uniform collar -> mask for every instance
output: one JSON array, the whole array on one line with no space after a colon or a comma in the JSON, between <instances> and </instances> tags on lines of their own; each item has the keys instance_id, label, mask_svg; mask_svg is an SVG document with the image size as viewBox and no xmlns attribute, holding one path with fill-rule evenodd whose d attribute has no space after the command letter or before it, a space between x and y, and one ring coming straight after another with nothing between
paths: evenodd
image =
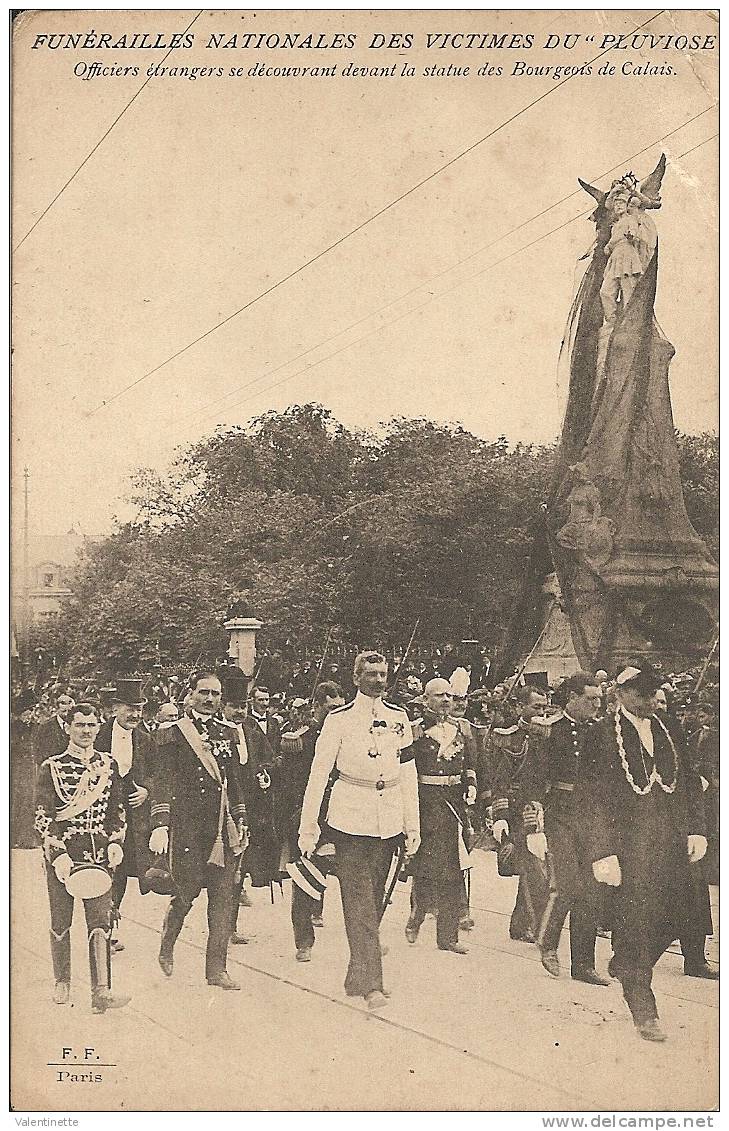
<instances>
[{"instance_id":1,"label":"uniform collar","mask_svg":"<svg viewBox=\"0 0 729 1131\"><path fill-rule=\"evenodd\" d=\"M192 709L190 711L190 716L194 719L202 722L206 724L209 722L214 720L215 716L212 714L208 715L204 715L199 713Z\"/></svg>"},{"instance_id":2,"label":"uniform collar","mask_svg":"<svg viewBox=\"0 0 729 1131\"><path fill-rule=\"evenodd\" d=\"M380 709L383 701L381 695L375 698L364 695L361 691L357 690L354 702L356 708L366 713L374 715L379 707Z\"/></svg>"},{"instance_id":3,"label":"uniform collar","mask_svg":"<svg viewBox=\"0 0 729 1131\"><path fill-rule=\"evenodd\" d=\"M88 748L82 748L69 741L69 743L66 753L75 759L87 766L91 765L94 761L100 758L99 752L92 746Z\"/></svg>"}]
</instances>

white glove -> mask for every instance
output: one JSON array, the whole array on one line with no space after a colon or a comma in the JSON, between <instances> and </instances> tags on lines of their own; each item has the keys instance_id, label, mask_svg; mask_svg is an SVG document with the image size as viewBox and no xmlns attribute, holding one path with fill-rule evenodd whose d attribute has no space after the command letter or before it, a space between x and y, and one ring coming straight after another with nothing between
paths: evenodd
<instances>
[{"instance_id":1,"label":"white glove","mask_svg":"<svg viewBox=\"0 0 729 1131\"><path fill-rule=\"evenodd\" d=\"M244 823L239 826L239 834L241 851L245 852L250 842L249 829Z\"/></svg>"},{"instance_id":2,"label":"white glove","mask_svg":"<svg viewBox=\"0 0 729 1131\"><path fill-rule=\"evenodd\" d=\"M73 861L67 853L63 853L57 857L53 862L53 867L57 878L61 883L65 883L71 872L73 865Z\"/></svg>"},{"instance_id":3,"label":"white glove","mask_svg":"<svg viewBox=\"0 0 729 1131\"><path fill-rule=\"evenodd\" d=\"M547 849L547 842L545 834L541 832L527 834L526 841L527 849L534 857L543 862L545 861Z\"/></svg>"},{"instance_id":4,"label":"white glove","mask_svg":"<svg viewBox=\"0 0 729 1131\"><path fill-rule=\"evenodd\" d=\"M621 871L619 861L617 856L614 855L594 862L592 866L593 874L596 880L609 886L614 887L620 886L622 879Z\"/></svg>"},{"instance_id":5,"label":"white glove","mask_svg":"<svg viewBox=\"0 0 729 1131\"><path fill-rule=\"evenodd\" d=\"M406 844L406 854L411 857L415 855L419 848L421 841L420 835L418 831L413 830L405 832Z\"/></svg>"},{"instance_id":6,"label":"white glove","mask_svg":"<svg viewBox=\"0 0 729 1131\"><path fill-rule=\"evenodd\" d=\"M701 835L695 834L690 834L687 839L688 855L690 863L698 863L706 854L708 846L707 838Z\"/></svg>"},{"instance_id":7,"label":"white glove","mask_svg":"<svg viewBox=\"0 0 729 1131\"><path fill-rule=\"evenodd\" d=\"M167 852L169 844L168 827L162 826L153 830L149 842L149 848L154 854L161 855Z\"/></svg>"},{"instance_id":8,"label":"white glove","mask_svg":"<svg viewBox=\"0 0 729 1131\"><path fill-rule=\"evenodd\" d=\"M497 819L493 825L492 834L495 840L500 844L503 838L509 836L509 826L507 821L503 819Z\"/></svg>"},{"instance_id":9,"label":"white glove","mask_svg":"<svg viewBox=\"0 0 729 1131\"><path fill-rule=\"evenodd\" d=\"M700 775L700 780L703 792L707 791L709 787L709 781L704 777Z\"/></svg>"},{"instance_id":10,"label":"white glove","mask_svg":"<svg viewBox=\"0 0 729 1131\"><path fill-rule=\"evenodd\" d=\"M129 795L129 806L134 809L144 804L149 795L148 790L142 786L137 786Z\"/></svg>"},{"instance_id":11,"label":"white glove","mask_svg":"<svg viewBox=\"0 0 729 1131\"><path fill-rule=\"evenodd\" d=\"M123 850L120 844L116 842L113 842L108 845L107 852L108 861L111 867L114 868L118 867L121 863L123 859Z\"/></svg>"},{"instance_id":12,"label":"white glove","mask_svg":"<svg viewBox=\"0 0 729 1131\"><path fill-rule=\"evenodd\" d=\"M477 796L477 791L476 786L472 784L468 786L466 793L466 805L471 806L475 804Z\"/></svg>"},{"instance_id":13,"label":"white glove","mask_svg":"<svg viewBox=\"0 0 729 1131\"><path fill-rule=\"evenodd\" d=\"M303 856L309 856L313 854L319 839L319 831L318 828L315 834L308 834L300 832L298 840L299 850Z\"/></svg>"}]
</instances>

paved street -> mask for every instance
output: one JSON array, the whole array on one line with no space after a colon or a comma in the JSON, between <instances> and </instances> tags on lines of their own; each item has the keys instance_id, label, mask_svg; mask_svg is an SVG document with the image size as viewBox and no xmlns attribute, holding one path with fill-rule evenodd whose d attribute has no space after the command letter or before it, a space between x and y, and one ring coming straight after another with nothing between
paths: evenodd
<instances>
[{"instance_id":1,"label":"paved street","mask_svg":"<svg viewBox=\"0 0 729 1131\"><path fill-rule=\"evenodd\" d=\"M471 951L464 957L436 950L433 919L427 919L416 946L407 944L403 931L408 911L408 888L400 883L384 921L385 979L393 998L379 1016L344 995L342 986L347 954L337 884L332 883L311 964L296 963L289 916L290 884L271 901L268 889L252 892L253 908L241 912L241 923L256 937L246 946L231 947L228 970L244 987L232 995L208 987L204 980L205 898L198 900L177 945L174 978L166 980L155 962L166 899L153 895L140 897L133 881L125 901L121 936L127 949L114 959L114 988L134 994L129 1007L97 1017L90 1013L83 915L75 908L72 1008L53 1006L46 898L40 850L12 852L13 1007L13 1104L16 1110L172 1109L569 1110L693 1110L717 1106L718 984L683 977L681 956L671 952L660 961L654 980L660 1013L670 1038L664 1046L638 1040L616 983L604 989L547 977L534 947L509 941L508 922L516 881L497 878L494 854L477 853L472 902L476 928L463 938ZM80 1063L89 1047L102 1082L58 1080L64 1048L72 1048ZM598 964L604 971L610 953L609 942L599 938ZM567 933L562 940L562 968L569 969ZM711 939L708 956L718 958L716 939Z\"/></svg>"}]
</instances>

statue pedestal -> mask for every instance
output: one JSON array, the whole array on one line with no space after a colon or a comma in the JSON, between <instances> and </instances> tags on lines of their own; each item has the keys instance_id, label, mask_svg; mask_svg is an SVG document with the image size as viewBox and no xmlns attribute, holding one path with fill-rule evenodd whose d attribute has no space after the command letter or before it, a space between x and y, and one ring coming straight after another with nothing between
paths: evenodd
<instances>
[{"instance_id":1,"label":"statue pedestal","mask_svg":"<svg viewBox=\"0 0 729 1131\"><path fill-rule=\"evenodd\" d=\"M229 642L228 655L234 659L235 663L249 679L254 675L256 655L256 633L262 626L262 622L254 617L234 617L224 622L224 627L229 634Z\"/></svg>"}]
</instances>

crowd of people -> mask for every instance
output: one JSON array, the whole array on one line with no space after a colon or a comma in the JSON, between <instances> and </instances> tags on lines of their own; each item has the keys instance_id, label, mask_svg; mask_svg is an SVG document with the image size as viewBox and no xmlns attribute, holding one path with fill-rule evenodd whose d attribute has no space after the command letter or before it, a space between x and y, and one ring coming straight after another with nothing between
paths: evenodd
<instances>
[{"instance_id":1,"label":"crowd of people","mask_svg":"<svg viewBox=\"0 0 729 1131\"><path fill-rule=\"evenodd\" d=\"M83 680L13 687L13 843L22 847L43 846L50 906L55 1002L65 1005L70 995L70 925L75 893L85 899L93 1009L98 1012L126 1004L127 997L111 991L111 955L124 948L122 906L129 876L137 877L140 891L169 895L157 960L164 976L173 977L175 943L190 907L206 887L208 904L207 982L223 990L239 989L225 965L229 945L245 945L246 882L261 888L290 878L293 952L297 961L310 962L330 874L338 878L350 953L344 991L364 997L371 1010L387 1005L378 926L397 880L410 881L410 912L404 938L414 947L426 915L435 914L438 949L466 956L463 934L475 928L469 905L469 877L476 849L496 850L499 875L520 877L508 932L515 943L537 945L547 974L560 977L558 943L569 913L572 978L601 988L617 977L641 1037L664 1040L651 987L652 968L668 945L679 938L687 976L714 978L718 972L705 958L705 940L712 930L708 883L717 881L718 768L716 670L667 674L638 661L615 672L577 672L550 688L544 679L520 673L491 688L479 686L489 664L461 664L455 647L391 667L380 652L361 652L352 664L307 660L279 669L276 655L253 683L227 662L183 676L155 667L150 676L121 678L105 685ZM614 954L605 975L595 968L596 936L611 933Z\"/></svg>"}]
</instances>

